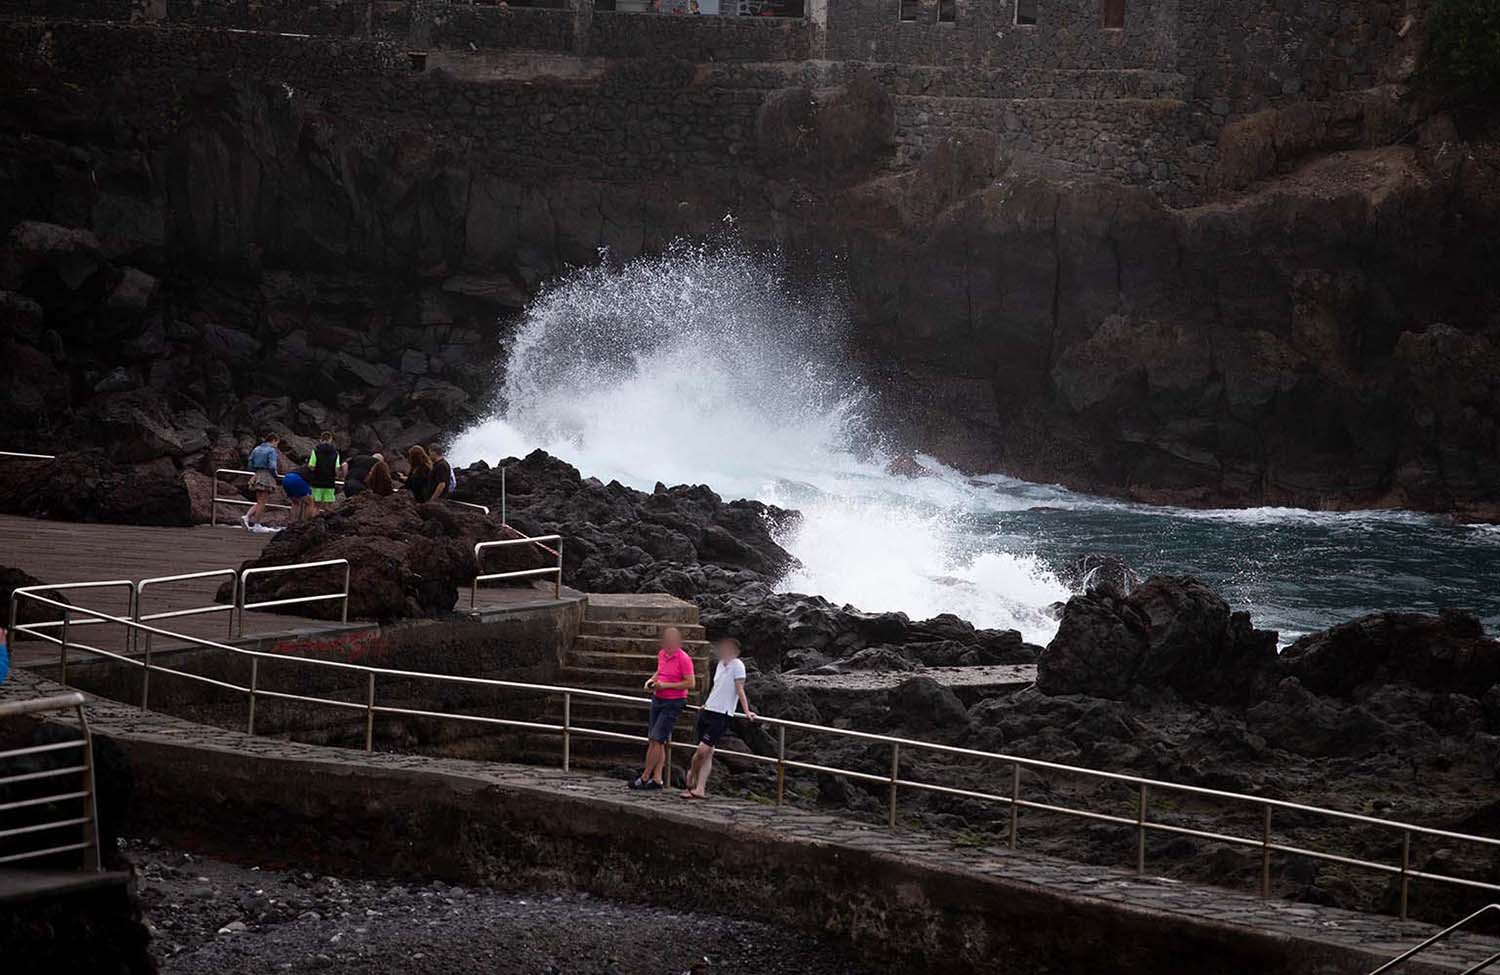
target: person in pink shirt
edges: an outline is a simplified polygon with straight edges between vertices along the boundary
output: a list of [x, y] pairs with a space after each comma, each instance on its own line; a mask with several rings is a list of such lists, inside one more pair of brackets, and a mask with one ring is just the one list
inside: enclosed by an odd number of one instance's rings
[[692, 658], [681, 648], [681, 634], [676, 628], [669, 627], [661, 631], [656, 673], [644, 683], [644, 688], [653, 692], [648, 725], [648, 743], [644, 768], [640, 775], [629, 784], [635, 790], [662, 790], [668, 749], [673, 729], [686, 704], [689, 693], [697, 685]]

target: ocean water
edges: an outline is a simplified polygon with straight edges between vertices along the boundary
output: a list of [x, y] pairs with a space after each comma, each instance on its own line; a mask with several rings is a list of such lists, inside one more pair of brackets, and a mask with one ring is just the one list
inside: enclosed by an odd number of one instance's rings
[[449, 454], [462, 463], [522, 455], [540, 446], [591, 475], [649, 490], [657, 483], [707, 483], [725, 498], [750, 497], [802, 511], [804, 518], [781, 542], [801, 564], [779, 583], [783, 590], [815, 593], [871, 611], [902, 610], [918, 618], [951, 611], [981, 626], [1019, 629], [1029, 640], [1046, 643], [1057, 627], [1046, 607], [1070, 594], [1056, 570], [1083, 553], [1117, 553], [1143, 573], [1186, 572], [1208, 581], [1260, 626], [1280, 631], [1283, 641], [1379, 609], [1472, 608], [1494, 629], [1500, 625], [1500, 530], [1403, 512], [1318, 513], [1289, 509], [1198, 511], [1133, 505], [999, 476], [969, 477], [915, 453], [931, 476], [909, 477], [888, 473], [890, 461], [905, 453], [869, 421], [870, 394], [841, 353], [846, 322], [836, 287], [793, 289], [775, 257], [719, 243], [674, 245], [663, 256], [576, 271], [547, 287], [528, 308], [510, 343], [490, 418], [461, 434]]

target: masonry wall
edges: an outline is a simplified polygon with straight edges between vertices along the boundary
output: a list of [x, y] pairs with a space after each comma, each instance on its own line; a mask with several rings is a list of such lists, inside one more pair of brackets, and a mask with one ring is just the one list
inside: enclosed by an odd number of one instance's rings
[[1033, 27], [1016, 24], [1016, 0], [955, 0], [955, 21], [940, 22], [938, 0], [920, 0], [914, 21], [900, 20], [901, 0], [831, 0], [828, 11], [827, 40], [828, 57], [921, 64], [966, 65], [1024, 70], [1065, 68], [1099, 70], [1128, 68], [1133, 69], [1172, 70], [1175, 61], [1178, 0], [1128, 0], [1125, 29], [1108, 31], [1102, 27], [1100, 0], [1039, 0], [1037, 22]]
[[714, 16], [665, 16], [652, 14], [597, 11], [592, 15], [588, 52], [591, 56], [633, 58], [670, 58], [701, 62], [734, 61], [773, 62], [808, 59], [812, 53], [813, 27], [807, 21], [799, 19]]

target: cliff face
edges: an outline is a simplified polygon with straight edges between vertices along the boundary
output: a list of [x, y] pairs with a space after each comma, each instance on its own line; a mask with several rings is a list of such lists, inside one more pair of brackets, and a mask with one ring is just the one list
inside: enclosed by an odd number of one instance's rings
[[365, 48], [310, 43], [295, 60], [263, 39], [163, 31], [127, 58], [98, 38], [30, 29], [7, 62], [0, 132], [0, 313], [4, 318], [0, 419], [19, 446], [82, 442], [106, 446], [120, 463], [207, 468], [240, 456], [258, 428], [342, 429], [361, 445], [395, 447], [432, 438], [484, 410], [505, 321], [541, 282], [568, 266], [654, 251], [676, 235], [709, 233], [732, 211], [747, 238], [775, 241], [819, 268], [834, 254], [854, 298], [855, 352], [891, 393], [890, 423], [916, 445], [971, 470], [997, 470], [1150, 500], [1195, 504], [1406, 505], [1487, 516], [1500, 492], [1494, 239], [1500, 226], [1500, 168], [1490, 119], [1438, 116], [1395, 91], [1319, 109], [1261, 113], [1225, 129], [1212, 171], [1221, 199], [1170, 209], [1147, 189], [1048, 174], [978, 133], [936, 144], [913, 169], [892, 161], [897, 111], [881, 83], [857, 75], [834, 87], [708, 87], [692, 64], [619, 65], [596, 76], [489, 80], [394, 75]]

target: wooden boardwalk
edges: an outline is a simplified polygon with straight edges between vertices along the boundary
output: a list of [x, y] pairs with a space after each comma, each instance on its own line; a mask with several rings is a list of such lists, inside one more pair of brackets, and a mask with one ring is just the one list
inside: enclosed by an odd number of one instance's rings
[[[139, 580], [235, 568], [259, 555], [275, 535], [247, 531], [237, 526], [150, 527], [61, 522], [0, 515], [0, 564], [18, 568], [48, 584], [111, 580]], [[227, 572], [223, 576], [149, 586], [143, 597], [142, 615], [212, 606], [219, 586], [230, 578]], [[227, 611], [162, 620], [155, 625], [192, 637], [222, 641], [230, 636], [231, 613]], [[276, 633], [329, 626], [328, 621], [283, 614], [246, 612], [244, 626], [245, 633]], [[477, 608], [488, 611], [550, 599], [551, 588], [481, 588]], [[65, 593], [72, 603], [113, 615], [128, 616], [128, 591], [122, 586]], [[112, 623], [72, 628], [71, 637], [108, 651], [121, 652], [126, 648], [125, 628]], [[17, 665], [56, 661], [59, 652], [56, 645], [27, 641], [12, 649]], [[341, 590], [341, 569], [328, 569], [328, 592]], [[462, 592], [457, 609], [468, 608], [468, 593]], [[156, 643], [159, 649], [172, 644], [165, 641]], [[7, 605], [0, 619], [9, 619]]]

